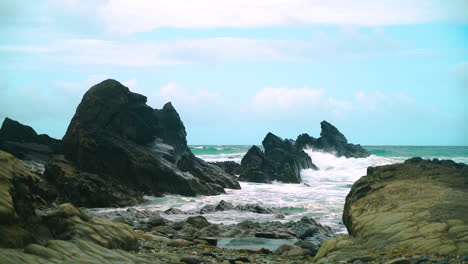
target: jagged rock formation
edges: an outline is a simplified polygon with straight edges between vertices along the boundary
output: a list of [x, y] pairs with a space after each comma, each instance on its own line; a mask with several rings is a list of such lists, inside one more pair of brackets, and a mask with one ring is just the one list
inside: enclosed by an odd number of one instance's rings
[[61, 150], [61, 141], [50, 137], [44, 134], [39, 135], [29, 126], [24, 125], [16, 121], [9, 118], [5, 118], [0, 129], [0, 149], [8, 152], [21, 159], [35, 161], [43, 164], [55, 153], [59, 153]]
[[387, 252], [406, 254], [414, 252], [461, 255], [468, 255], [468, 202], [468, 165], [457, 163], [452, 161], [426, 160], [419, 158], [412, 158], [401, 164], [396, 164], [377, 167], [368, 167], [367, 175], [354, 183], [347, 197], [343, 215], [343, 220], [351, 236], [342, 236], [328, 240], [323, 245], [315, 258], [321, 263], [332, 262]]
[[195, 157], [188, 148], [185, 137], [186, 133], [183, 124], [173, 106], [169, 102], [160, 110], [153, 109], [146, 104], [146, 96], [130, 92], [128, 88], [114, 80], [105, 80], [89, 89], [84, 96], [73, 118], [63, 139], [63, 145], [66, 158], [72, 162], [80, 171], [99, 175], [102, 179], [126, 186], [131, 189], [153, 195], [158, 195], [164, 193], [173, 193], [192, 196], [198, 194], [212, 195], [224, 192], [223, 188], [240, 188], [237, 181], [217, 167]]
[[316, 138], [309, 136], [307, 133], [299, 135], [296, 141], [296, 147], [300, 149], [308, 148], [312, 148], [318, 150], [334, 153], [338, 157], [344, 156], [348, 158], [350, 157], [361, 158], [370, 156], [370, 153], [358, 144], [358, 145], [348, 143], [346, 137], [335, 127], [326, 121], [321, 121], [321, 130], [320, 137], [316, 139]]
[[261, 150], [256, 146], [252, 147], [243, 158], [241, 162], [241, 173], [238, 180], [263, 183], [270, 183], [273, 181], [280, 181], [286, 183], [301, 183], [300, 170], [309, 168], [318, 169], [312, 162], [311, 158], [303, 150], [296, 147], [294, 141], [288, 139], [284, 140], [269, 132], [262, 142], [265, 152]]

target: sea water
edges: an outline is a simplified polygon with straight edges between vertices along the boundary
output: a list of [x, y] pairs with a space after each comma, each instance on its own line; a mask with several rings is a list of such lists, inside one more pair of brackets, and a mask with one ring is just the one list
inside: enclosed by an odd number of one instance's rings
[[[229, 211], [210, 213], [204, 215], [209, 221], [215, 223], [234, 224], [245, 220], [262, 221], [284, 221], [297, 220], [304, 216], [312, 217], [322, 224], [332, 227], [339, 233], [347, 233], [342, 221], [342, 214], [345, 198], [354, 182], [366, 174], [368, 166], [377, 166], [402, 162], [407, 159], [413, 157], [448, 159], [468, 164], [468, 147], [453, 147], [391, 146], [366, 146], [372, 155], [367, 158], [353, 158], [337, 157], [332, 154], [309, 149], [305, 150], [320, 170], [307, 169], [301, 172], [303, 183], [299, 184], [286, 184], [277, 182], [266, 184], [240, 182], [242, 189], [238, 190], [226, 189], [226, 195], [210, 196], [185, 197], [177, 195], [168, 195], [159, 198], [147, 197], [149, 201], [135, 207], [139, 209], [145, 209], [159, 211], [163, 211], [173, 207], [185, 211], [195, 213], [207, 204], [215, 204], [222, 200], [235, 204], [257, 203], [267, 207], [277, 208], [285, 215], [285, 219], [276, 219], [276, 215], [264, 214], [258, 214], [250, 212]], [[221, 146], [198, 146], [190, 146], [194, 154], [203, 159], [210, 162], [221, 161], [232, 161], [239, 162], [251, 146]], [[171, 220], [182, 220], [188, 215], [165, 215], [161, 215]]]

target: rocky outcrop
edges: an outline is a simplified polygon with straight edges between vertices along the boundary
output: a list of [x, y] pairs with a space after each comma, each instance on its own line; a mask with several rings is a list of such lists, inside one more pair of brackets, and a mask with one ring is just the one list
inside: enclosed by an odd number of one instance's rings
[[222, 169], [228, 174], [234, 176], [235, 176], [239, 175], [241, 170], [241, 166], [239, 163], [232, 161], [223, 161], [219, 162], [208, 162]]
[[109, 179], [128, 188], [153, 195], [158, 195], [164, 193], [173, 193], [192, 196], [197, 194], [212, 195], [224, 192], [223, 188], [240, 188], [238, 182], [220, 169], [197, 158], [192, 154], [186, 144], [186, 133], [183, 124], [173, 106], [169, 102], [160, 110], [153, 109], [146, 104], [146, 96], [130, 92], [128, 88], [114, 80], [106, 80], [90, 88], [84, 96], [73, 118], [63, 139], [64, 152], [67, 158], [81, 171], [98, 175], [104, 179]]
[[122, 207], [128, 205], [135, 205], [143, 201], [143, 193], [134, 191], [125, 187], [116, 182], [111, 178], [106, 179], [96, 174], [81, 172], [70, 162], [61, 155], [57, 155], [52, 157], [45, 170], [44, 177], [52, 187], [47, 189], [55, 190], [55, 197], [50, 197], [47, 200], [59, 203], [70, 202], [77, 206], [93, 208], [114, 207]]
[[141, 263], [145, 261], [119, 249], [134, 251], [138, 249], [138, 241], [135, 233], [127, 224], [115, 223], [102, 219], [89, 217], [79, 209], [68, 203], [49, 209], [46, 204], [37, 193], [38, 176], [32, 173], [17, 159], [8, 153], [0, 151], [0, 234], [0, 254], [2, 263], [61, 263], [71, 261], [86, 263], [96, 263], [94, 261], [101, 263], [109, 263], [113, 260], [122, 263]]
[[286, 183], [301, 183], [300, 170], [309, 168], [318, 169], [312, 162], [311, 158], [301, 149], [296, 147], [294, 141], [288, 139], [284, 140], [269, 132], [262, 142], [265, 152], [261, 150], [256, 146], [252, 147], [243, 158], [241, 162], [241, 173], [238, 180], [263, 183], [269, 183], [273, 181], [280, 181]]
[[0, 129], [0, 149], [8, 152], [21, 159], [29, 160], [45, 164], [53, 153], [60, 153], [62, 148], [60, 140], [54, 139], [44, 134], [38, 135], [32, 127], [21, 124], [17, 121], [7, 118], [5, 118]]
[[343, 220], [350, 235], [327, 240], [321, 248], [316, 258], [320, 262], [336, 262], [342, 260], [392, 251], [396, 254], [407, 254], [413, 252], [459, 255], [468, 254], [468, 202], [468, 165], [457, 163], [452, 161], [426, 160], [419, 158], [412, 158], [401, 164], [396, 164], [377, 167], [368, 167], [367, 175], [354, 183], [347, 197], [343, 215]]
[[299, 135], [296, 141], [296, 147], [300, 149], [309, 148], [333, 153], [339, 157], [343, 156], [348, 158], [352, 157], [357, 158], [361, 158], [370, 156], [370, 153], [365, 149], [359, 145], [349, 144], [345, 136], [335, 127], [326, 121], [321, 121], [321, 130], [320, 137], [316, 139], [316, 138], [309, 136], [307, 133]]

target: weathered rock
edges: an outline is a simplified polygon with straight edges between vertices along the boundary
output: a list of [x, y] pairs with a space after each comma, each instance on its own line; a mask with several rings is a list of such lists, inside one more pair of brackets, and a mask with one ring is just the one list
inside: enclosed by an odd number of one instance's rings
[[31, 173], [20, 161], [10, 154], [0, 150], [0, 243], [0, 247], [21, 247], [31, 242], [35, 241], [35, 233], [41, 231], [36, 228], [39, 224], [40, 219], [35, 214], [34, 210], [42, 204], [42, 200], [35, 193], [36, 184], [39, 180], [37, 175]]
[[452, 161], [426, 160], [419, 158], [412, 158], [401, 164], [396, 164], [377, 167], [369, 167], [366, 175], [354, 183], [347, 197], [343, 215], [343, 220], [351, 236], [342, 236], [328, 240], [323, 244], [315, 258], [321, 262], [334, 262], [352, 257], [365, 256], [375, 252], [400, 251], [415, 251], [442, 254], [453, 254], [460, 255], [468, 253], [468, 203], [468, 165], [457, 163]]
[[276, 180], [287, 183], [301, 183], [300, 170], [309, 168], [318, 169], [312, 162], [311, 158], [301, 149], [295, 147], [295, 142], [291, 140], [284, 140], [270, 133], [268, 133], [262, 143], [265, 150], [264, 154], [258, 147], [253, 146], [242, 159], [241, 164], [241, 173], [238, 180], [256, 182], [269, 183]]
[[322, 151], [334, 153], [338, 157], [344, 156], [348, 158], [351, 157], [359, 158], [371, 156], [369, 152], [359, 145], [350, 144], [342, 133], [335, 127], [326, 121], [321, 121], [321, 132], [320, 137], [316, 139], [306, 134], [299, 135], [296, 141], [296, 146], [298, 149], [311, 148]]
[[132, 229], [126, 224], [110, 222], [110, 221], [98, 218], [92, 218], [88, 216], [83, 212], [69, 203], [59, 205], [59, 206], [43, 216], [44, 222], [48, 227], [55, 238], [64, 240], [77, 239], [85, 239], [107, 248], [117, 248], [127, 250], [138, 250], [138, 245], [136, 235]]
[[239, 175], [241, 172], [241, 166], [239, 163], [232, 161], [224, 161], [220, 162], [209, 162], [212, 164], [217, 166], [222, 169], [228, 174], [234, 176]]
[[299, 256], [310, 255], [313, 253], [308, 250], [304, 249], [294, 245], [288, 244], [284, 244], [282, 245], [274, 251], [274, 254], [278, 255], [287, 256]]
[[70, 241], [56, 240], [49, 240], [46, 245], [32, 244], [29, 245], [23, 249], [8, 249], [0, 248], [0, 254], [2, 263], [9, 264], [14, 264], [18, 263], [27, 264], [71, 263], [104, 264], [120, 263], [125, 264], [140, 264], [153, 263], [152, 261], [146, 260], [138, 257], [122, 250], [114, 249], [115, 250], [108, 249], [86, 240], [74, 240]]
[[184, 239], [173, 239], [168, 242], [167, 245], [171, 247], [187, 247], [192, 245], [192, 242], [189, 241]]
[[58, 193], [57, 198], [59, 203], [70, 202], [78, 206], [95, 208], [110, 207], [121, 207], [127, 205], [135, 205], [143, 201], [143, 194], [136, 192], [121, 185], [112, 178], [104, 178], [96, 174], [81, 172], [70, 162], [60, 155], [51, 158], [47, 164], [44, 176], [50, 184], [54, 185], [55, 189]]
[[73, 118], [63, 139], [64, 153], [69, 160], [75, 163], [78, 169], [85, 172], [97, 174], [101, 177], [111, 179], [132, 189], [154, 195], [158, 195], [162, 193], [174, 193], [192, 196], [198, 194], [210, 195], [222, 193], [224, 188], [240, 188], [238, 182], [218, 168], [194, 157], [186, 145], [185, 129], [177, 113], [171, 104], [166, 104], [162, 110], [154, 110], [146, 104], [146, 96], [130, 92], [128, 88], [114, 80], [106, 80], [90, 88], [84, 96]]
[[31, 160], [41, 164], [45, 164], [52, 154], [61, 152], [62, 146], [61, 141], [50, 137], [44, 134], [39, 135], [29, 126], [24, 125], [14, 120], [7, 118], [5, 118], [0, 129], [0, 149], [8, 152], [18, 158], [26, 160]]

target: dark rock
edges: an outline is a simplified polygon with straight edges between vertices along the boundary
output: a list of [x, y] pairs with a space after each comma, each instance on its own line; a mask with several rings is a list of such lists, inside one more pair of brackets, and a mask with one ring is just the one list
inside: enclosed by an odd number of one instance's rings
[[53, 188], [49, 187], [42, 193], [47, 193], [47, 190], [53, 189], [57, 192], [54, 198], [58, 203], [71, 202], [77, 206], [94, 208], [103, 207], [121, 207], [127, 205], [135, 205], [143, 201], [143, 194], [134, 191], [114, 182], [112, 178], [106, 179], [95, 174], [82, 172], [78, 170], [67, 160], [62, 155], [52, 157], [46, 167], [44, 177]]
[[310, 168], [317, 169], [308, 154], [301, 149], [295, 147], [295, 142], [291, 140], [284, 140], [270, 133], [268, 133], [262, 143], [265, 150], [264, 154], [258, 147], [253, 146], [242, 159], [241, 164], [241, 173], [239, 179], [240, 180], [255, 182], [269, 183], [275, 180], [287, 183], [301, 183], [300, 172], [301, 170]]
[[215, 212], [215, 210], [216, 206], [212, 204], [207, 204], [209, 205], [206, 205], [200, 209], [199, 213], [202, 214], [210, 213]]
[[224, 161], [220, 162], [210, 162], [210, 164], [217, 166], [222, 169], [228, 174], [234, 176], [239, 175], [241, 172], [241, 166], [239, 163], [232, 161]]
[[54, 139], [44, 134], [38, 135], [32, 127], [22, 124], [17, 121], [7, 118], [6, 117], [0, 130], [0, 149], [8, 152], [21, 159], [34, 161], [44, 165], [52, 155], [56, 153], [60, 153], [62, 149], [62, 144], [60, 140]]
[[198, 257], [194, 256], [186, 256], [188, 257], [183, 257], [179, 260], [182, 262], [188, 264], [198, 264], [204, 262], [204, 260]]
[[313, 255], [316, 255], [319, 249], [319, 246], [309, 241], [304, 240], [300, 240], [295, 243], [294, 244], [294, 245], [307, 250], [311, 251]]
[[216, 205], [215, 210], [216, 211], [220, 211], [233, 210], [234, 208], [234, 206], [230, 203], [223, 200], [222, 200]]
[[185, 212], [179, 209], [175, 208], [172, 208], [172, 207], [164, 211], [164, 213], [169, 215], [174, 214], [185, 214]]
[[350, 157], [361, 158], [370, 156], [369, 152], [359, 145], [349, 144], [347, 140], [343, 134], [335, 127], [326, 121], [321, 121], [321, 132], [320, 137], [316, 139], [306, 134], [299, 135], [296, 141], [296, 146], [298, 149], [311, 148], [322, 151], [334, 153], [338, 157], [344, 156], [348, 158]]
[[203, 228], [209, 226], [210, 224], [206, 219], [205, 217], [201, 216], [192, 216], [194, 217], [189, 217], [184, 221], [186, 222], [194, 227], [202, 229], [200, 228]]
[[258, 204], [245, 204], [243, 205], [238, 205], [234, 208], [235, 210], [244, 211], [248, 211], [260, 214], [279, 214], [280, 212], [279, 210], [272, 208], [266, 208]]
[[232, 204], [223, 200], [222, 200], [216, 205], [205, 205], [204, 207], [200, 209], [200, 214], [210, 213], [218, 211], [234, 210], [235, 208]]
[[67, 158], [74, 163], [80, 171], [96, 174], [105, 179], [110, 179], [131, 189], [153, 195], [159, 195], [163, 193], [173, 193], [191, 196], [198, 194], [211, 195], [224, 192], [223, 188], [240, 188], [238, 182], [217, 167], [209, 164], [195, 157], [187, 147], [185, 138], [186, 134], [185, 129], [177, 113], [171, 104], [166, 104], [162, 110], [154, 110], [146, 104], [146, 96], [130, 92], [128, 88], [114, 80], [106, 80], [92, 87], [87, 91], [78, 107], [63, 139], [64, 152]]

